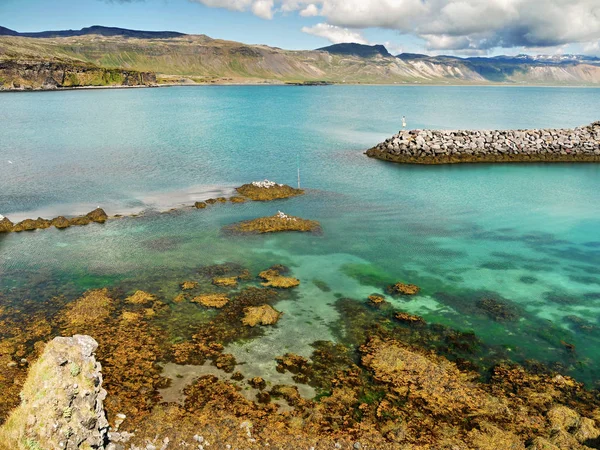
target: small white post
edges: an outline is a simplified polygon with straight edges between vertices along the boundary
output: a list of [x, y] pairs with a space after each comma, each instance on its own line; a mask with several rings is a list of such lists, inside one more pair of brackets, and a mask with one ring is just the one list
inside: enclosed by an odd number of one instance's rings
[[297, 154], [297, 168], [298, 184], [298, 188], [299, 190], [301, 185], [300, 176], [300, 163], [299, 154]]

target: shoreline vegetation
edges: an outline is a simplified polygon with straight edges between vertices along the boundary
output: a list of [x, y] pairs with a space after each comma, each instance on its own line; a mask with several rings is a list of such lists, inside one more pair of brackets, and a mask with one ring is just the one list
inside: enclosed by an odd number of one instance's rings
[[[249, 183], [235, 189], [240, 195], [232, 196], [228, 198], [224, 197], [212, 198], [202, 202], [197, 202], [193, 205], [180, 208], [173, 208], [165, 212], [171, 212], [183, 209], [205, 209], [210, 205], [229, 202], [235, 204], [240, 204], [249, 201], [268, 201], [279, 200], [301, 195], [304, 195], [305, 191], [287, 185], [275, 183], [268, 180]], [[52, 219], [46, 219], [39, 217], [35, 219], [25, 219], [15, 224], [7, 217], [0, 215], [0, 233], [16, 233], [46, 229], [53, 227], [60, 229], [64, 229], [74, 226], [84, 226], [93, 223], [104, 223], [109, 220], [119, 219], [125, 217], [137, 217], [141, 214], [120, 215], [108, 216], [102, 208], [99, 207], [85, 215], [72, 217], [59, 216]], [[272, 217], [258, 218], [253, 220], [231, 225], [225, 228], [231, 232], [248, 233], [254, 232], [263, 233], [287, 231], [315, 231], [320, 230], [320, 226], [317, 222], [286, 215], [280, 211]]]
[[600, 122], [595, 122], [589, 125], [572, 129], [493, 130], [459, 130], [455, 131], [445, 130], [404, 130], [367, 151], [366, 155], [372, 158], [403, 164], [421, 164], [425, 165], [471, 163], [505, 163], [544, 162], [548, 163], [569, 162], [600, 162]]

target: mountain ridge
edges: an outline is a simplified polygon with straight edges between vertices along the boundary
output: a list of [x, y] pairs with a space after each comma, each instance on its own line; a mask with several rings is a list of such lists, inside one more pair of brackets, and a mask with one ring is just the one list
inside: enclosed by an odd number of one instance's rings
[[[13, 73], [21, 73], [17, 85], [39, 88], [40, 75], [30, 68], [45, 63], [71, 64], [76, 72], [80, 66], [156, 74], [158, 84], [193, 84], [283, 83], [316, 85], [323, 84], [476, 84], [594, 86], [600, 86], [600, 58], [578, 55], [528, 55], [460, 58], [446, 55], [434, 56], [406, 53], [394, 56], [383, 46], [374, 46], [352, 43], [338, 44], [314, 50], [289, 50], [263, 45], [253, 45], [213, 38], [203, 35], [189, 35], [173, 32], [149, 32], [97, 26], [76, 31], [77, 36], [41, 37], [37, 32], [35, 38], [25, 36], [7, 28], [0, 28], [0, 62], [11, 62], [11, 74], [0, 73], [0, 88], [13, 90], [15, 83]], [[23, 70], [15, 68], [15, 64], [28, 65]], [[35, 81], [28, 85], [28, 78]], [[170, 38], [165, 33], [174, 34]]]
[[79, 30], [59, 30], [35, 32], [19, 32], [0, 26], [0, 36], [15, 36], [41, 39], [46, 38], [69, 37], [75, 37], [91, 35], [110, 36], [117, 36], [130, 37], [142, 39], [166, 39], [186, 36], [186, 34], [172, 31], [152, 31], [136, 30], [114, 27], [109, 27], [97, 25], [83, 28]]

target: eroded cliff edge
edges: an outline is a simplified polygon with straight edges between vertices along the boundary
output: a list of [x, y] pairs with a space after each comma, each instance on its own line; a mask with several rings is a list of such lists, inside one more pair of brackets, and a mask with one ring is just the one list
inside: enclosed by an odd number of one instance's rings
[[587, 126], [570, 129], [495, 130], [491, 131], [481, 130], [460, 130], [456, 131], [438, 130], [404, 130], [366, 152], [368, 156], [387, 161], [411, 164], [442, 164], [488, 162], [600, 162], [600, 120]]
[[65, 88], [90, 87], [115, 87], [152, 86], [157, 84], [156, 74], [149, 72], [142, 72], [120, 69], [107, 69], [83, 62], [61, 61], [10, 60], [0, 60], [0, 91], [39, 90], [49, 90]]

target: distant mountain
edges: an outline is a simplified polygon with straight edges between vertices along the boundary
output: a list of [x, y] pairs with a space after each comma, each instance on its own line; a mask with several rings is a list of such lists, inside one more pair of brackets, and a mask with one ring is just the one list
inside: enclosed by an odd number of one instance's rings
[[19, 34], [19, 33], [13, 30], [0, 26], [0, 36], [18, 36]]
[[[294, 51], [260, 45], [253, 45], [211, 38], [203, 35], [188, 35], [172, 32], [138, 31], [96, 26], [77, 31], [62, 31], [35, 33], [19, 33], [6, 28], [0, 28], [0, 89], [14, 89], [18, 86], [36, 88], [53, 83], [42, 75], [52, 68], [52, 79], [59, 80], [58, 86], [91, 83], [86, 77], [77, 75], [82, 70], [95, 74], [92, 78], [100, 85], [117, 83], [121, 79], [131, 82], [137, 78], [132, 73], [140, 73], [145, 84], [156, 73], [156, 83], [199, 83], [203, 84], [232, 83], [282, 83], [308, 85], [319, 85], [331, 83], [364, 84], [474, 84], [539, 85], [587, 85], [600, 86], [600, 58], [574, 55], [534, 56], [528, 55], [462, 58], [453, 56], [432, 56], [410, 53], [392, 56], [383, 45], [372, 46], [350, 43], [333, 45], [316, 50]], [[76, 74], [78, 79], [70, 80], [71, 74]]]
[[376, 45], [372, 46], [354, 43], [343, 43], [341, 44], [337, 44], [317, 49], [320, 51], [325, 51], [332, 54], [355, 56], [363, 58], [370, 58], [378, 56], [388, 57], [392, 57], [384, 45]]
[[185, 34], [171, 31], [142, 31], [118, 28], [114, 27], [105, 27], [97, 25], [77, 30], [43, 31], [44, 32], [20, 33], [4, 27], [0, 27], [0, 36], [16, 36], [34, 38], [76, 37], [90, 35], [99, 35], [109, 37], [119, 36], [142, 39], [167, 39], [185, 36]]

